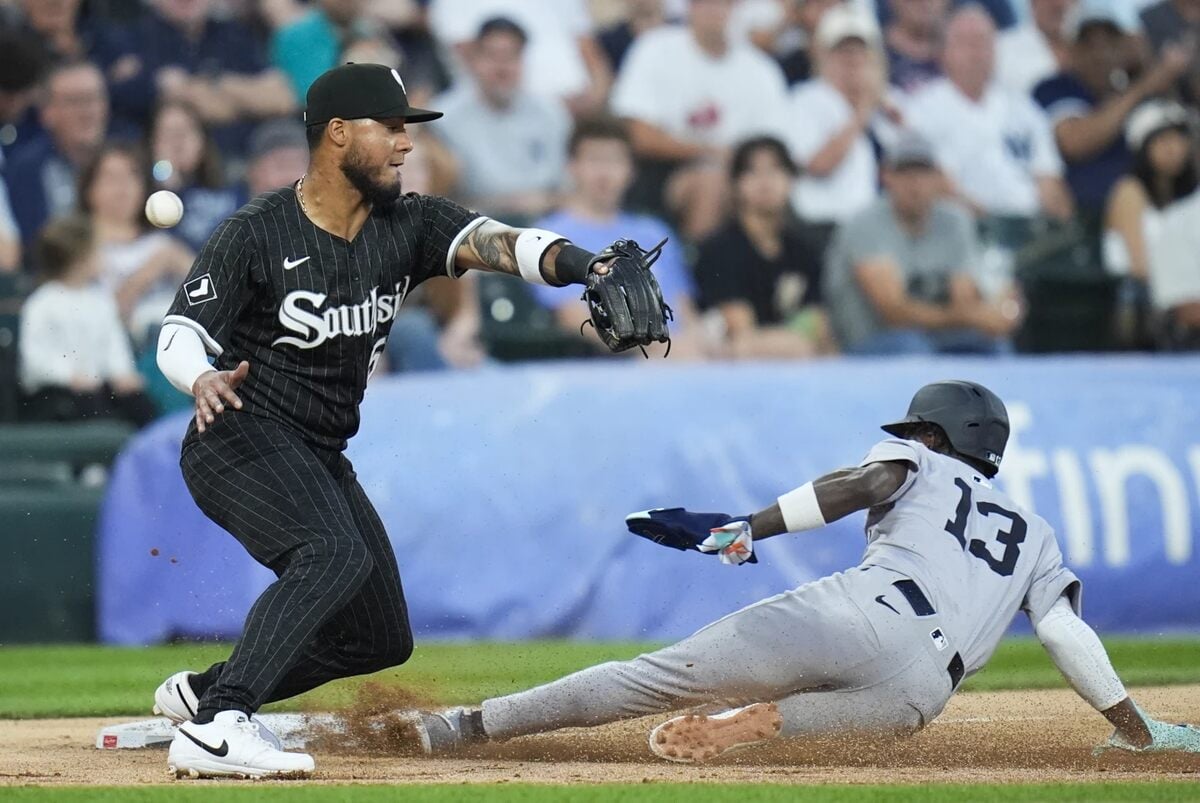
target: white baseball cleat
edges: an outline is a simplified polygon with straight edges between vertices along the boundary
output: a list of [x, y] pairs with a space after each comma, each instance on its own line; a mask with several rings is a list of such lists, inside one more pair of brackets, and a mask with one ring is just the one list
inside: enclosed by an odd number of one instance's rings
[[775, 703], [757, 703], [713, 715], [689, 714], [676, 717], [654, 728], [650, 733], [649, 744], [652, 753], [661, 758], [678, 763], [696, 763], [706, 761], [732, 750], [765, 742], [776, 737], [782, 728], [782, 718]]
[[[190, 678], [198, 673], [184, 670], [169, 677], [155, 690], [155, 703], [152, 710], [154, 714], [166, 717], [176, 726], [192, 720], [199, 708], [198, 699], [190, 684]], [[282, 750], [282, 741], [255, 715], [251, 715], [251, 720], [258, 724], [260, 736], [278, 750]]]
[[168, 718], [174, 724], [190, 721], [195, 715], [198, 708], [198, 698], [191, 688], [190, 678], [198, 673], [190, 671], [181, 671], [170, 676], [159, 685], [154, 694], [153, 714]]
[[178, 778], [230, 777], [253, 778], [303, 778], [314, 770], [315, 765], [311, 755], [281, 751], [264, 738], [259, 724], [239, 711], [221, 711], [211, 723], [199, 725], [189, 721], [180, 725], [170, 746], [168, 756], [168, 769]]

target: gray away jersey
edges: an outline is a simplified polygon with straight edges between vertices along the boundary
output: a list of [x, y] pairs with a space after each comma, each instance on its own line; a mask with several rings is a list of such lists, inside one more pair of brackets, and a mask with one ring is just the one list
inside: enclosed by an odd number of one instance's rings
[[889, 499], [869, 511], [866, 530], [868, 544], [862, 563], [892, 569], [913, 578], [925, 591], [962, 656], [968, 675], [985, 665], [1018, 610], [1025, 610], [1036, 623], [1065, 591], [1079, 613], [1081, 587], [1075, 575], [1065, 567], [1052, 529], [1042, 518], [1021, 508], [970, 466], [957, 459], [931, 451], [916, 441], [887, 439], [873, 447], [861, 464], [896, 461], [907, 463], [910, 472], [902, 485]]
[[[375, 209], [353, 241], [348, 242], [319, 228], [301, 211], [294, 188], [290, 187], [256, 197], [220, 225], [210, 237], [177, 294], [165, 322], [187, 326], [199, 334], [219, 370], [233, 370], [242, 359], [250, 363], [249, 375], [238, 392], [246, 412], [275, 420], [296, 430], [305, 440], [327, 448], [342, 449], [359, 427], [359, 408], [369, 375], [382, 352], [393, 321], [408, 294], [425, 279], [437, 275], [456, 275], [451, 261], [459, 243], [483, 218], [445, 199], [407, 194], [392, 207]], [[195, 438], [194, 422], [187, 438]]]

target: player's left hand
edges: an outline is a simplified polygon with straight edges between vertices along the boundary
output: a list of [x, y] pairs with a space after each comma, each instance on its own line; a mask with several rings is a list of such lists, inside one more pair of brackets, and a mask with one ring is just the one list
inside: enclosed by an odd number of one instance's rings
[[582, 299], [587, 303], [591, 321], [600, 338], [611, 351], [618, 352], [637, 347], [644, 348], [654, 342], [669, 342], [668, 321], [673, 319], [672, 310], [663, 298], [661, 290], [651, 270], [666, 243], [665, 239], [647, 252], [632, 240], [618, 240], [595, 256], [591, 262]]
[[1173, 752], [1200, 753], [1200, 729], [1186, 724], [1176, 725], [1159, 721], [1138, 710], [1151, 736], [1150, 744], [1143, 746], [1135, 746], [1121, 736], [1120, 731], [1115, 731], [1104, 743], [1096, 748], [1094, 753], [1099, 754], [1109, 749], [1117, 749], [1135, 752]]
[[654, 509], [629, 514], [625, 520], [630, 532], [661, 545], [681, 550], [693, 550], [710, 554], [718, 554], [722, 562], [737, 565], [744, 562], [758, 562], [753, 553], [749, 516], [736, 517], [721, 513], [695, 513], [679, 507]]

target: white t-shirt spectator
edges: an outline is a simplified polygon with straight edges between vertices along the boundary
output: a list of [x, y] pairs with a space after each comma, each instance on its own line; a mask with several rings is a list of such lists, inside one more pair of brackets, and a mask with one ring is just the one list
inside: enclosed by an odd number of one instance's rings
[[1155, 306], [1161, 309], [1169, 309], [1184, 303], [1200, 301], [1200, 192], [1196, 192], [1162, 210], [1157, 235], [1147, 238], [1151, 298]]
[[1030, 21], [999, 33], [996, 46], [996, 70], [995, 77], [998, 84], [1014, 92], [1028, 95], [1038, 83], [1060, 71], [1048, 41], [1034, 23]]
[[[841, 222], [865, 208], [877, 195], [877, 159], [870, 139], [865, 132], [860, 134], [836, 168], [826, 176], [803, 175], [796, 181], [792, 196], [793, 209], [802, 219], [819, 222]], [[793, 89], [787, 106], [788, 118], [793, 124], [788, 127], [786, 140], [794, 160], [802, 169], [831, 138], [851, 121], [855, 112], [843, 95], [820, 77], [800, 84]]]
[[[520, 26], [528, 37], [524, 58], [525, 87], [535, 94], [562, 97], [578, 94], [586, 90], [589, 82], [587, 68], [578, 46], [578, 38], [592, 33], [592, 24], [585, 0], [432, 0], [429, 11], [429, 23], [434, 36], [448, 48], [474, 39], [483, 23], [495, 17], [508, 18]], [[460, 80], [470, 80], [460, 71]]]
[[634, 118], [660, 128], [678, 139], [697, 144], [732, 145], [755, 134], [783, 135], [782, 111], [786, 98], [786, 84], [780, 67], [768, 57], [747, 44], [731, 43], [724, 55], [716, 58], [701, 49], [688, 28], [677, 26], [666, 26], [646, 32], [633, 43], [616, 80], [611, 100], [612, 111], [620, 117]]
[[67, 387], [76, 376], [102, 382], [136, 374], [136, 369], [129, 342], [111, 294], [97, 286], [74, 287], [50, 280], [34, 291], [26, 301], [22, 309], [20, 328], [20, 372], [22, 385], [27, 392], [35, 392], [45, 387]]
[[1046, 114], [1028, 95], [1016, 93], [993, 84], [985, 92], [980, 102], [972, 101], [945, 77], [933, 81], [914, 95], [905, 108], [905, 119], [933, 143], [940, 164], [964, 195], [990, 214], [1029, 217], [1039, 214], [1040, 204], [1036, 178], [1062, 175], [1063, 168]]
[[508, 109], [497, 110], [480, 99], [474, 87], [460, 87], [435, 100], [432, 107], [444, 111], [445, 117], [432, 124], [435, 135], [444, 142], [460, 162], [459, 189], [468, 199], [532, 191], [557, 189], [561, 185], [565, 161], [566, 142], [570, 133], [571, 119], [564, 106], [557, 100], [526, 93], [519, 94]]

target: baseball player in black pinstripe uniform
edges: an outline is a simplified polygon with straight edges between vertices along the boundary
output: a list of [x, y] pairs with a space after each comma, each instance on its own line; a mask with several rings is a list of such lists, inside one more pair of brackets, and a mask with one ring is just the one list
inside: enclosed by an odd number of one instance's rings
[[[408, 294], [428, 277], [476, 269], [503, 272], [550, 285], [591, 284], [618, 276], [618, 260], [584, 251], [550, 231], [510, 228], [441, 198], [401, 194], [400, 168], [413, 145], [404, 125], [436, 119], [441, 113], [410, 107], [399, 73], [382, 65], [350, 64], [327, 71], [308, 90], [306, 115], [311, 155], [309, 169], [295, 185], [257, 197], [218, 227], [198, 257], [164, 321], [157, 354], [160, 368], [176, 387], [195, 396], [196, 416], [183, 441], [181, 465], [186, 482], [198, 506], [279, 577], [254, 603], [231, 658], [199, 673], [180, 672], [167, 679], [155, 693], [155, 711], [181, 724], [169, 751], [169, 766], [178, 776], [249, 776], [306, 774], [315, 766], [309, 755], [285, 752], [252, 715], [264, 703], [297, 695], [333, 679], [380, 670], [406, 661], [414, 646], [397, 564], [383, 526], [342, 451], [359, 426], [359, 403], [395, 316]], [[631, 292], [642, 291], [641, 270], [625, 279]]]

